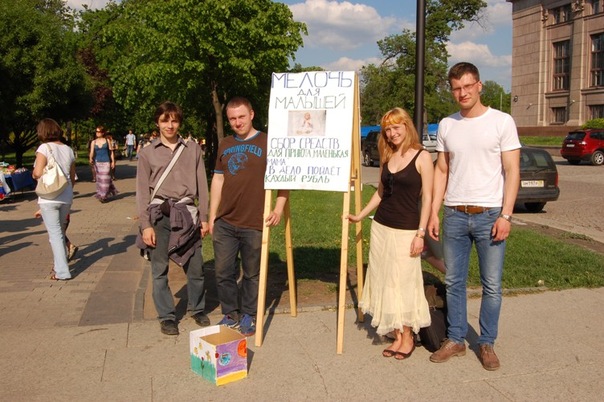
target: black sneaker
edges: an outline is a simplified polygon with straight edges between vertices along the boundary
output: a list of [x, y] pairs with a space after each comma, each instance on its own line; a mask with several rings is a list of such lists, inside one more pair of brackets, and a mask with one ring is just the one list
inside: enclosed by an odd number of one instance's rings
[[178, 327], [175, 321], [173, 320], [166, 320], [160, 322], [160, 326], [161, 330], [162, 333], [168, 335], [179, 335], [179, 332]]
[[210, 320], [205, 313], [201, 312], [192, 316], [192, 317], [197, 324], [198, 325], [202, 327], [206, 327], [210, 325]]

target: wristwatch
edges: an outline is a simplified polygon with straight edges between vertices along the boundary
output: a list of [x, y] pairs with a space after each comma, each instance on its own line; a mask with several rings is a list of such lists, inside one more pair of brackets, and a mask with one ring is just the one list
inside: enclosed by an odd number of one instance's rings
[[512, 216], [510, 215], [504, 214], [500, 214], [499, 217], [504, 219], [508, 221], [508, 222], [512, 222]]

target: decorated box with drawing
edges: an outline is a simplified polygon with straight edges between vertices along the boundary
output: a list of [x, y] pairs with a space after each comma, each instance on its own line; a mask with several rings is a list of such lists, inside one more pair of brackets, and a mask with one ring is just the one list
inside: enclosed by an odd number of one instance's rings
[[192, 371], [217, 385], [222, 385], [247, 377], [247, 338], [236, 331], [224, 326], [212, 326], [190, 332], [190, 345], [191, 365]]

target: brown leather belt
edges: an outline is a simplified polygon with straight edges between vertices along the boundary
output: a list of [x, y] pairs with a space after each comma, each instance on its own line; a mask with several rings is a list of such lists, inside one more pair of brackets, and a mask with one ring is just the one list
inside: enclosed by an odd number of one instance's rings
[[457, 206], [451, 206], [450, 208], [454, 209], [460, 212], [462, 212], [468, 214], [476, 214], [483, 213], [489, 210], [491, 208], [487, 207], [468, 205], [459, 205]]

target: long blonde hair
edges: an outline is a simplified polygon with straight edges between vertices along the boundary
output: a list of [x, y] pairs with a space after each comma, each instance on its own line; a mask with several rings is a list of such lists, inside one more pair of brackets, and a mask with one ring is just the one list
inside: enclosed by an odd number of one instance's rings
[[378, 148], [380, 156], [380, 163], [384, 164], [388, 162], [396, 150], [396, 146], [388, 141], [386, 133], [386, 127], [396, 124], [404, 124], [406, 127], [406, 134], [401, 145], [400, 150], [401, 154], [403, 154], [409, 149], [421, 149], [422, 145], [420, 144], [417, 131], [409, 114], [404, 109], [397, 107], [390, 110], [383, 115], [380, 125], [381, 127], [381, 134], [378, 143]]

